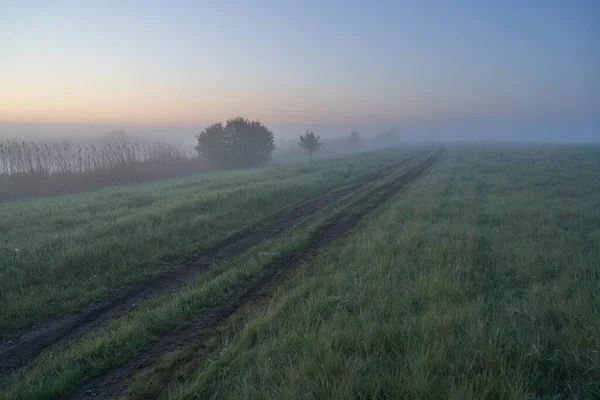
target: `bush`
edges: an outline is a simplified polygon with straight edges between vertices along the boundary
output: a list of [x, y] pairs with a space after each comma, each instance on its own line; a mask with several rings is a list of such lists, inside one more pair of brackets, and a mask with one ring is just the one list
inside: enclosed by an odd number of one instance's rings
[[320, 137], [313, 132], [308, 129], [304, 135], [300, 135], [298, 143], [300, 147], [302, 147], [305, 151], [309, 153], [310, 158], [312, 161], [312, 154], [320, 149], [322, 142], [320, 141]]
[[241, 117], [228, 120], [225, 125], [221, 123], [216, 123], [208, 127], [196, 136], [198, 142], [195, 148], [201, 158], [208, 161], [221, 168], [234, 168], [253, 167], [263, 165], [270, 160], [275, 147], [274, 137], [272, 132], [259, 121], [251, 121]]

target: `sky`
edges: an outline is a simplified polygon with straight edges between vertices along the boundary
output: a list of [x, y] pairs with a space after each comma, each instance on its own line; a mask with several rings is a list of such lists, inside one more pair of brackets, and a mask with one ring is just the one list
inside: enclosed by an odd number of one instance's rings
[[0, 133], [68, 132], [84, 134], [118, 127], [161, 135], [171, 133], [187, 134], [215, 122], [240, 115], [261, 121], [286, 135], [313, 127], [326, 136], [356, 129], [376, 131], [399, 125], [416, 134], [435, 131], [439, 137], [467, 132], [479, 138], [504, 134], [541, 140], [552, 137], [600, 141], [600, 0], [460, 1], [407, 0], [403, 1], [134, 1], [55, 1], [0, 0]]

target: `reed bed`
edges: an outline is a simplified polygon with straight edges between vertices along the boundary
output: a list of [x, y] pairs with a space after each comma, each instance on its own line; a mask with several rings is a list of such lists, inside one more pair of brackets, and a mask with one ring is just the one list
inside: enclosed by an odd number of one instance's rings
[[108, 186], [185, 175], [209, 169], [205, 163], [198, 159], [193, 149], [161, 142], [143, 144], [126, 141], [101, 145], [74, 145], [67, 142], [55, 143], [29, 142], [16, 139], [8, 139], [0, 143], [0, 201], [28, 197], [62, 194], [93, 190]]

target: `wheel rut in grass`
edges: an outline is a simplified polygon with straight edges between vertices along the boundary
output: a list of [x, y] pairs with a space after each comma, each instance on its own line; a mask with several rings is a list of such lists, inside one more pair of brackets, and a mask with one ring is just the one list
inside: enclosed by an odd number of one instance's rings
[[365, 186], [371, 181], [409, 163], [418, 156], [415, 155], [367, 176], [359, 183], [324, 193], [315, 198], [306, 200], [285, 208], [269, 218], [269, 222], [263, 221], [227, 238], [218, 245], [201, 253], [190, 256], [175, 264], [173, 269], [142, 282], [135, 284], [121, 293], [99, 302], [89, 304], [79, 312], [48, 320], [20, 333], [11, 339], [0, 342], [0, 382], [16, 374], [33, 361], [46, 350], [72, 341], [105, 325], [109, 322], [124, 315], [144, 301], [174, 290], [193, 279], [216, 263], [241, 254], [251, 247], [273, 238], [285, 230], [293, 227], [322, 209]]
[[176, 333], [163, 335], [154, 346], [143, 352], [140, 356], [83, 383], [72, 395], [71, 399], [86, 399], [92, 397], [96, 399], [109, 399], [118, 397], [126, 388], [130, 378], [138, 372], [149, 367], [163, 355], [189, 344], [194, 341], [205, 340], [215, 333], [215, 328], [220, 325], [235, 312], [249, 303], [268, 297], [270, 291], [291, 271], [304, 263], [355, 227], [365, 215], [375, 210], [401, 190], [424, 174], [441, 156], [443, 149], [439, 149], [418, 164], [401, 175], [397, 180], [374, 191], [361, 200], [356, 210], [352, 210], [326, 223], [315, 232], [302, 249], [292, 253], [283, 255], [266, 268], [266, 272], [261, 276], [242, 285], [228, 300], [199, 317], [194, 319], [184, 328]]

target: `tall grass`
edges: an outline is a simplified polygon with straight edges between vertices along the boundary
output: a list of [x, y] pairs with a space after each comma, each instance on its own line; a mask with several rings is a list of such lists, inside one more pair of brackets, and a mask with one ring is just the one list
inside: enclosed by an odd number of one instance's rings
[[[240, 322], [238, 335], [226, 330], [219, 347], [197, 360], [208, 339], [175, 353], [154, 368], [154, 374], [140, 375], [130, 398], [151, 398], [175, 400], [216, 398], [239, 399], [579, 399], [600, 399], [600, 270], [600, 170], [597, 148], [508, 148], [480, 146], [449, 149], [439, 164], [370, 220], [360, 224], [357, 230], [309, 261], [275, 290], [274, 297], [262, 307], [247, 311], [246, 323]], [[155, 384], [157, 376], [167, 383], [161, 388]], [[162, 394], [145, 389], [152, 385]]]
[[93, 299], [99, 299], [140, 279], [159, 273], [169, 266], [162, 261], [167, 255], [175, 258], [214, 246], [228, 236], [253, 224], [281, 208], [306, 198], [341, 186], [363, 182], [373, 173], [408, 156], [413, 149], [395, 149], [313, 162], [309, 164], [292, 164], [254, 169], [210, 173], [166, 181], [119, 187], [85, 194], [0, 203], [0, 328], [0, 335], [23, 327], [40, 318], [78, 309]]
[[[127, 398], [187, 399], [316, 398], [590, 399], [600, 398], [599, 284], [600, 236], [600, 152], [594, 148], [486, 147], [450, 147], [436, 166], [330, 246], [283, 279], [272, 292], [235, 313], [230, 320], [164, 357], [135, 377]], [[71, 197], [65, 208], [64, 199], [46, 199], [1, 205], [0, 224], [12, 234], [0, 234], [0, 255], [9, 261], [0, 286], [0, 322], [24, 323], [23, 314], [48, 315], [69, 300], [67, 280], [86, 297], [95, 287], [112, 288], [134, 273], [131, 264], [113, 265], [127, 256], [140, 262], [157, 242], [181, 255], [189, 249], [180, 242], [207, 244], [207, 237], [250, 221], [247, 211], [257, 206], [257, 217], [296, 198], [329, 189], [351, 170], [344, 184], [366, 179], [364, 173], [384, 165], [391, 153], [380, 151], [345, 158], [210, 175], [195, 180], [154, 184]], [[128, 315], [70, 345], [48, 353], [9, 386], [0, 389], [0, 399], [63, 398], [87, 378], [133, 358], [155, 344], [164, 332], [176, 332], [193, 318], [207, 314], [258, 276], [280, 255], [299, 251], [331, 214], [354, 209], [355, 203], [342, 200], [289, 231], [213, 268], [186, 286], [136, 307]], [[34, 286], [18, 274], [39, 276], [44, 268], [52, 271]], [[57, 224], [56, 216], [63, 222], [59, 236], [53, 236]], [[68, 220], [76, 209], [82, 214], [79, 220]], [[95, 236], [85, 233], [104, 223]], [[176, 221], [189, 226], [170, 226]], [[102, 245], [103, 252], [91, 253]]]
[[10, 199], [33, 196], [58, 194], [91, 190], [116, 184], [128, 183], [188, 174], [209, 168], [195, 156], [194, 149], [174, 146], [164, 142], [156, 142], [144, 145], [126, 141], [99, 146], [91, 145], [81, 145], [75, 146], [66, 142], [58, 143], [28, 142], [15, 139], [0, 142], [0, 201]]

